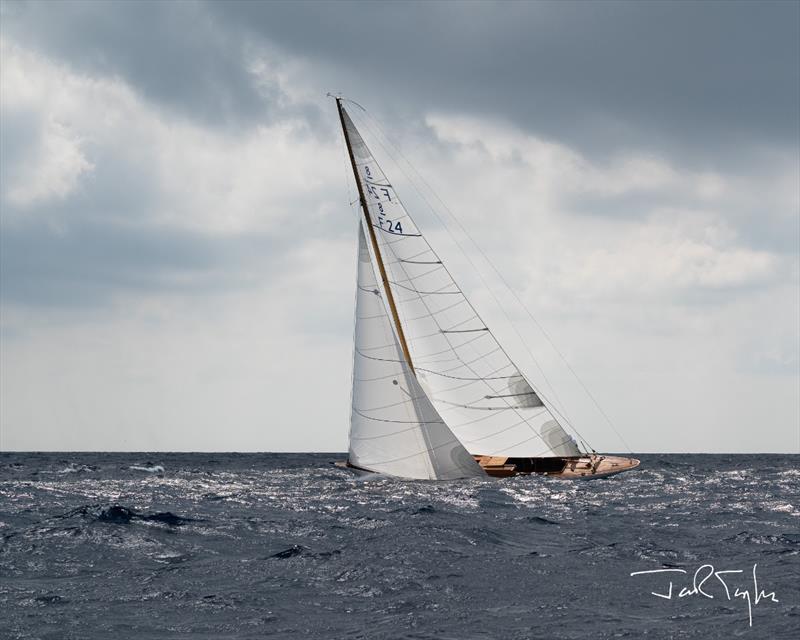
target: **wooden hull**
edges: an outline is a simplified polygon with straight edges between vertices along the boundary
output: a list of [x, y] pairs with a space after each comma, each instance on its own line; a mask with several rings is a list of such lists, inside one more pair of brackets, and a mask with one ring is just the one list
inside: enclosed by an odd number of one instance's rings
[[[640, 463], [639, 459], [594, 454], [581, 457], [559, 458], [515, 458], [475, 455], [475, 459], [485, 472], [491, 477], [507, 477], [519, 475], [541, 475], [563, 479], [597, 479], [607, 477], [636, 468]], [[338, 467], [348, 469], [360, 475], [375, 473], [352, 465], [346, 461], [338, 461], [332, 464]]]
[[641, 463], [638, 459], [594, 454], [580, 457], [558, 458], [513, 458], [493, 456], [473, 456], [487, 474], [494, 477], [506, 477], [518, 475], [541, 475], [566, 479], [593, 479], [611, 476], [637, 467]]

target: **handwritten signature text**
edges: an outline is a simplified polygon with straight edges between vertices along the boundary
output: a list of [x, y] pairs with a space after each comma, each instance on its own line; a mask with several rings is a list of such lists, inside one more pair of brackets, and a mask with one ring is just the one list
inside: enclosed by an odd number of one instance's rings
[[[752, 575], [752, 588], [743, 589], [737, 586], [732, 593], [729, 587], [730, 574], [743, 574], [744, 570], [716, 570], [712, 564], [704, 564], [695, 571], [690, 585], [683, 586], [677, 594], [677, 599], [695, 595], [713, 599], [714, 595], [710, 593], [712, 585], [721, 584], [727, 601], [739, 598], [747, 603], [749, 624], [752, 628], [753, 614], [753, 607], [764, 601], [779, 603], [775, 593], [759, 588], [757, 572], [757, 564], [753, 564]], [[629, 576], [638, 576], [648, 574], [688, 574], [688, 570], [677, 568], [664, 568], [632, 572]], [[671, 578], [666, 592], [650, 592], [654, 596], [669, 600], [673, 600], [673, 581]], [[705, 584], [713, 578], [715, 579], [709, 585]]]

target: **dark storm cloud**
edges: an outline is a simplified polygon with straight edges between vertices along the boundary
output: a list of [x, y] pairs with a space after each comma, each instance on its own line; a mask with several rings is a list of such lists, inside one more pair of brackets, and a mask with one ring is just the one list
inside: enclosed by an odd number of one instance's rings
[[248, 266], [257, 265], [260, 273], [269, 272], [275, 262], [287, 253], [274, 236], [253, 234], [222, 237], [162, 227], [132, 227], [114, 222], [78, 220], [66, 228], [29, 223], [6, 225], [0, 238], [0, 286], [4, 302], [38, 306], [86, 309], [107, 304], [119, 293], [135, 291], [147, 293], [170, 292], [207, 294], [254, 284], [247, 280]]
[[387, 3], [282, 3], [228, 2], [208, 5], [217, 16], [321, 65], [331, 89], [342, 83], [359, 98], [392, 106], [418, 104], [422, 110], [445, 109], [504, 117], [525, 128], [567, 142], [588, 152], [640, 145], [698, 151], [704, 159], [719, 153], [730, 154], [738, 145], [760, 141], [782, 146], [797, 145], [800, 96], [800, 4], [796, 2], [721, 2]]
[[[248, 70], [248, 57], [276, 47], [307, 62], [305, 82], [324, 91], [341, 89], [376, 111], [401, 110], [417, 116], [439, 110], [504, 118], [533, 133], [550, 137], [597, 155], [639, 146], [680, 154], [681, 163], [738, 164], [743, 175], [752, 171], [753, 155], [738, 153], [740, 147], [755, 143], [795, 150], [798, 143], [800, 4], [795, 2], [725, 3], [548, 3], [152, 2], [2, 3], [2, 35], [91, 76], [118, 76], [148, 101], [206, 126], [235, 125], [243, 128], [265, 122], [285, 108], [278, 85], [265, 85]], [[145, 221], [161, 205], [159, 188], [148, 159], [131, 150], [93, 147], [90, 140], [83, 148], [95, 168], [77, 191], [43, 211], [30, 211], [28, 226], [3, 225], [3, 298], [34, 303], [105, 300], [114, 287], [174, 286], [177, 274], [206, 272], [225, 260], [229, 269], [251, 256], [243, 239], [216, 242], [202, 235], [156, 229]], [[4, 113], [1, 162], [2, 182], [31, 149], [40, 130], [24, 113]], [[756, 220], [752, 231], [755, 241], [772, 246], [791, 235]], [[632, 203], [609, 199], [596, 205], [611, 215], [625, 215]], [[319, 117], [316, 105], [294, 106], [309, 121]], [[784, 246], [794, 250], [796, 234]]]
[[[800, 2], [503, 2], [499, 3], [259, 2], [174, 2], [4, 3], [3, 33], [90, 72], [119, 75], [147, 97], [210, 123], [250, 123], [265, 119], [281, 100], [279, 88], [261, 86], [247, 68], [246, 47], [276, 46], [309, 62], [309, 79], [320, 91], [341, 89], [377, 110], [397, 109], [424, 112], [440, 109], [503, 117], [530, 131], [560, 140], [591, 154], [639, 145], [682, 154], [682, 160], [737, 162], [737, 149], [754, 142], [794, 148], [798, 144], [800, 97]], [[305, 107], [305, 115], [312, 120], [319, 118], [315, 108]]]
[[245, 64], [242, 40], [237, 33], [218, 28], [211, 14], [192, 3], [182, 2], [10, 2], [3, 6], [3, 35], [24, 46], [32, 47], [89, 75], [120, 76], [147, 99], [210, 125], [227, 125], [263, 121], [268, 115], [268, 107], [278, 97], [275, 88], [258, 85]]
[[41, 124], [36, 114], [31, 112], [3, 110], [0, 125], [0, 198], [6, 196], [5, 192], [9, 183], [13, 181], [15, 171], [21, 166], [30, 162], [32, 154], [37, 147], [41, 133]]

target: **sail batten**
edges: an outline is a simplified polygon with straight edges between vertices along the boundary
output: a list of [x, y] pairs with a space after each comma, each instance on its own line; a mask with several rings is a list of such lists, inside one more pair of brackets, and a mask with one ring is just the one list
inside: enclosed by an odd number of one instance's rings
[[[471, 453], [505, 455], [511, 457], [580, 455], [578, 448], [557, 421], [464, 294], [400, 201], [391, 183], [375, 160], [346, 111], [340, 107], [343, 122], [352, 152], [351, 156], [371, 234], [385, 270], [382, 289], [394, 302], [398, 327], [404, 338], [405, 358], [415, 363], [403, 385], [417, 384], [432, 410], [446, 417], [446, 425]], [[359, 374], [354, 377], [363, 383], [366, 378], [375, 383], [389, 379], [382, 375], [367, 376]], [[373, 345], [362, 345], [374, 359], [384, 357]], [[555, 424], [564, 437], [549, 437]], [[477, 421], [474, 414], [487, 413], [487, 418]], [[452, 385], [453, 379], [469, 383]]]

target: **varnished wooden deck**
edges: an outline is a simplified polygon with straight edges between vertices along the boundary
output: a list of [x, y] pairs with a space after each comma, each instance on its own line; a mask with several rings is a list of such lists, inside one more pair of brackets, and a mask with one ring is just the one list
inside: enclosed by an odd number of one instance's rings
[[516, 475], [542, 475], [567, 479], [591, 479], [611, 476], [637, 467], [640, 463], [638, 459], [596, 454], [587, 456], [565, 459], [565, 463], [562, 469], [558, 471], [523, 471], [507, 457], [489, 456], [474, 456], [476, 460], [488, 475], [495, 477], [506, 477]]

